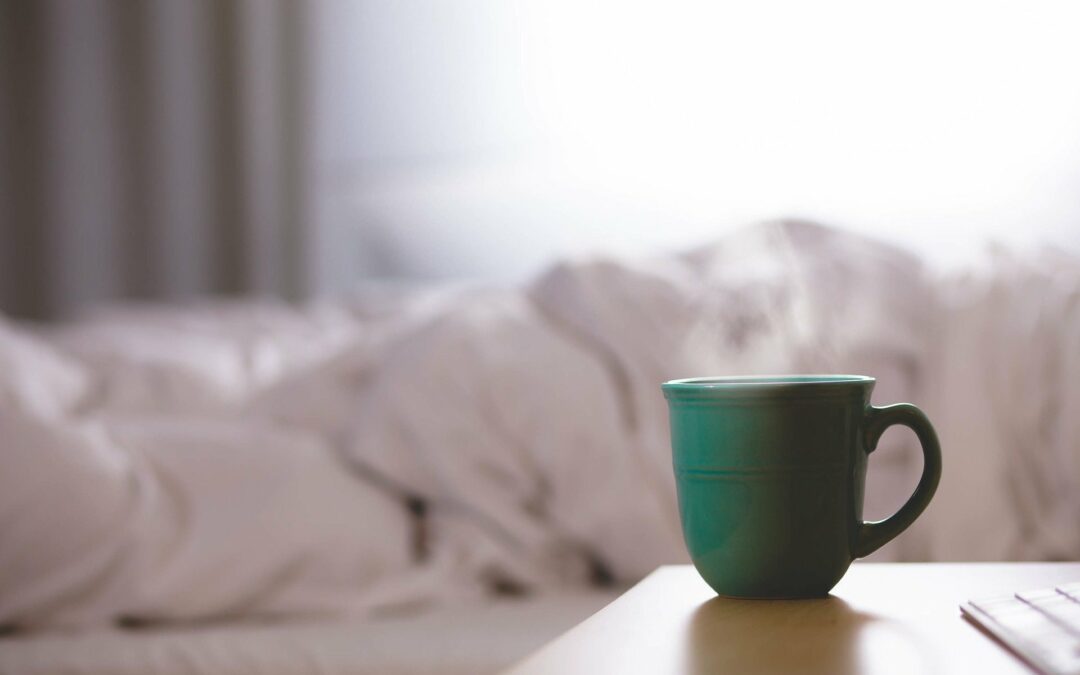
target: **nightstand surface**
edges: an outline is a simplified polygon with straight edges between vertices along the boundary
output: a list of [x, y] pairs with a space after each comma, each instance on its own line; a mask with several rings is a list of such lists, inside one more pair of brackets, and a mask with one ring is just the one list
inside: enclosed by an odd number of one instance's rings
[[508, 671], [514, 675], [594, 673], [873, 673], [1029, 673], [1034, 672], [1009, 651], [960, 616], [960, 602], [1080, 580], [1080, 563], [855, 563], [827, 599], [781, 601], [742, 600], [717, 597], [691, 566], [663, 566], [596, 614]]

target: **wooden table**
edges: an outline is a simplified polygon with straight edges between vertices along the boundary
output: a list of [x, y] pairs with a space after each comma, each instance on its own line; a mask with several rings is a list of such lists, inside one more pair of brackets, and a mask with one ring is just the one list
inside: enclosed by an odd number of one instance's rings
[[1080, 580], [1080, 563], [1041, 563], [907, 564], [855, 563], [828, 599], [781, 601], [741, 600], [717, 597], [690, 566], [661, 567], [608, 606], [510, 670], [515, 675], [535, 674], [674, 673], [1032, 673], [1023, 662], [962, 617], [957, 606], [964, 601]]

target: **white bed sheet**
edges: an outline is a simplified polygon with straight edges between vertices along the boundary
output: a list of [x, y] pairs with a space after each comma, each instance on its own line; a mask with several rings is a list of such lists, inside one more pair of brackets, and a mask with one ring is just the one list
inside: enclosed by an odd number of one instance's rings
[[283, 675], [321, 673], [340, 675], [415, 675], [428, 673], [474, 675], [498, 672], [599, 610], [618, 594], [611, 592], [589, 591], [435, 609], [410, 616], [332, 621], [297, 621], [269, 624], [241, 623], [142, 629], [101, 629], [69, 634], [53, 632], [0, 638], [0, 673], [7, 675]]

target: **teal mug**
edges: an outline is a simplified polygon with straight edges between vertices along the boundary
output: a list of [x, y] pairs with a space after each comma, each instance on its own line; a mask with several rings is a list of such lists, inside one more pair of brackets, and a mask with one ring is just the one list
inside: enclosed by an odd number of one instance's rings
[[[874, 378], [854, 375], [812, 375], [804, 376], [699, 378], [669, 381], [661, 386], [669, 404], [673, 460], [683, 534], [693, 563], [707, 583], [720, 595], [749, 598], [793, 598], [825, 596], [857, 558], [869, 555], [910, 526], [930, 502], [941, 476], [941, 456], [936, 434], [927, 417], [915, 406], [903, 403], [878, 408], [869, 404]], [[921, 443], [924, 460], [923, 474], [913, 494], [895, 515], [880, 522], [862, 521], [864, 487], [868, 456], [887, 427], [897, 424], [912, 428]]]

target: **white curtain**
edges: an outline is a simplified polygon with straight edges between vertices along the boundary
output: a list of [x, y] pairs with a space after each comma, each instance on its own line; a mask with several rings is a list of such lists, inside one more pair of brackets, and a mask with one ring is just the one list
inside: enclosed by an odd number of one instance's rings
[[296, 298], [307, 293], [309, 230], [302, 226], [306, 205], [304, 3], [283, 0], [149, 0], [141, 3], [112, 0], [10, 0], [0, 5], [0, 311], [15, 316], [44, 319], [71, 315], [86, 306], [118, 298], [176, 299], [211, 294], [262, 294]]

